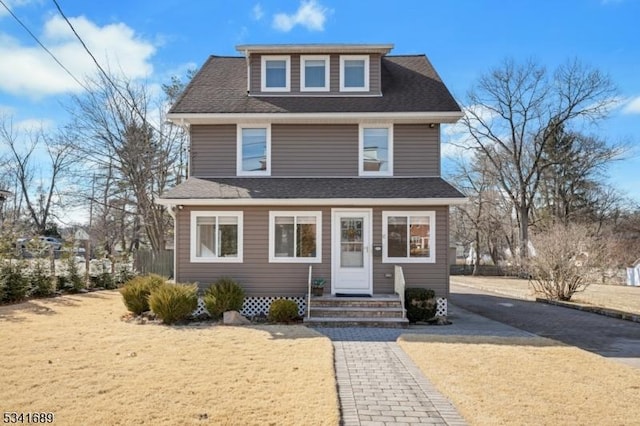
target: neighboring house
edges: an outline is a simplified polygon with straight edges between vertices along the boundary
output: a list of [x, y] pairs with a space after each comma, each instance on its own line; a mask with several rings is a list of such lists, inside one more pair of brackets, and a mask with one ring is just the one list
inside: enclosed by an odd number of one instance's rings
[[175, 280], [182, 282], [198, 282], [203, 288], [222, 276], [230, 276], [241, 282], [248, 296], [255, 298], [281, 296], [302, 297], [307, 293], [308, 267], [313, 265], [313, 276], [326, 278], [325, 294], [392, 294], [394, 290], [394, 265], [402, 265], [407, 286], [433, 288], [441, 298], [449, 295], [449, 206], [464, 201], [463, 195], [440, 177], [440, 123], [455, 123], [463, 113], [425, 55], [388, 55], [393, 46], [388, 44], [322, 44], [314, 45], [237, 45], [242, 57], [210, 57], [171, 108], [168, 119], [187, 128], [190, 135], [190, 178], [161, 196], [160, 203], [170, 207], [175, 217]]

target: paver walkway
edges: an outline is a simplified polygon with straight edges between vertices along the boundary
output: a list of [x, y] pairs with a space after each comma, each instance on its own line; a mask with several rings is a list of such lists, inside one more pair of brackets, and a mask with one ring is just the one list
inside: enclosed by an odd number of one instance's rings
[[450, 316], [454, 325], [437, 327], [433, 326], [413, 326], [407, 329], [365, 328], [314, 328], [332, 339], [335, 351], [335, 366], [341, 410], [342, 425], [349, 426], [430, 424], [435, 425], [466, 425], [465, 421], [449, 400], [438, 391], [404, 352], [395, 342], [401, 334], [416, 333], [469, 335], [531, 336], [531, 334], [475, 315], [461, 309], [450, 306]]

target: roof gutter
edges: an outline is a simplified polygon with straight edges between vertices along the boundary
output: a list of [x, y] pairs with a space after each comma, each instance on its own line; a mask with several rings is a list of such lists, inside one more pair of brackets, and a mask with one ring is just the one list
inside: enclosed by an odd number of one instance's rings
[[283, 113], [167, 113], [167, 119], [175, 123], [183, 120], [191, 124], [225, 124], [266, 122], [273, 123], [355, 123], [378, 122], [383, 121], [397, 123], [454, 123], [464, 116], [461, 111], [446, 111], [442, 112], [341, 112]]
[[155, 200], [156, 204], [168, 206], [391, 206], [437, 206], [458, 205], [467, 204], [468, 198], [459, 198], [346, 198], [306, 198], [302, 199], [298, 198], [276, 199], [271, 198], [257, 199], [248, 198], [236, 199], [203, 198], [189, 199], [176, 198], [172, 199], [166, 198], [159, 198]]

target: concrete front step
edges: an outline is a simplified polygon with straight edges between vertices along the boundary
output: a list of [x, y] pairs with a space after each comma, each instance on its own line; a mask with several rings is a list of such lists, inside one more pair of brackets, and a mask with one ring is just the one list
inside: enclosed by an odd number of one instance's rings
[[397, 328], [406, 328], [409, 324], [409, 320], [402, 318], [373, 318], [365, 317], [355, 318], [333, 317], [312, 317], [308, 318], [304, 317], [304, 325], [327, 327], [374, 327]]
[[355, 307], [378, 308], [401, 308], [401, 303], [398, 296], [392, 295], [380, 295], [382, 296], [366, 297], [340, 297], [330, 296], [312, 297], [310, 300], [310, 307]]
[[403, 311], [401, 307], [361, 307], [357, 306], [347, 307], [343, 306], [335, 307], [320, 306], [320, 307], [313, 306], [311, 309], [311, 314], [315, 317], [329, 317], [352, 318], [403, 318]]

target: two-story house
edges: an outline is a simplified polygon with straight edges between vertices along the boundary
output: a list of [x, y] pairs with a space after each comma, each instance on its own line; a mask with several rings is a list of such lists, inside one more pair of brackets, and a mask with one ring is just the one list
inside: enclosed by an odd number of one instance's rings
[[175, 279], [181, 282], [199, 282], [204, 288], [221, 276], [231, 276], [242, 284], [249, 299], [256, 301], [285, 296], [303, 299], [307, 292], [309, 264], [314, 277], [326, 278], [325, 295], [374, 295], [394, 293], [394, 265], [402, 266], [407, 286], [431, 288], [442, 298], [449, 294], [448, 255], [448, 225], [449, 205], [464, 201], [463, 195], [440, 177], [440, 124], [456, 122], [462, 115], [461, 110], [425, 55], [389, 55], [392, 44], [313, 44], [309, 45], [238, 45], [239, 57], [210, 56], [170, 110], [169, 119], [188, 128], [190, 136], [189, 179], [163, 195], [159, 202], [172, 208], [175, 216]]

